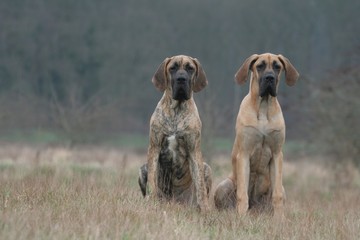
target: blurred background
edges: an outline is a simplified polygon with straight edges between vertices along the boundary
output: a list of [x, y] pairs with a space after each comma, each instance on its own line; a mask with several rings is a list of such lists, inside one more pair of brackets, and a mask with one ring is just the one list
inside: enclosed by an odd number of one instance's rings
[[239, 87], [234, 81], [234, 74], [246, 58], [254, 53], [272, 52], [286, 56], [297, 69], [301, 76], [297, 84], [290, 88], [282, 81], [279, 88], [279, 101], [282, 106], [287, 128], [286, 153], [291, 159], [295, 156], [321, 155], [337, 161], [348, 161], [360, 164], [360, 28], [360, 0], [309, 0], [297, 1], [275, 0], [271, 1], [231, 0], [184, 0], [180, 1], [112, 0], [103, 1], [91, 0], [1, 0], [0, 5], [0, 140], [4, 143], [21, 142], [33, 144], [64, 144], [70, 146], [87, 144], [108, 145], [145, 151], [148, 143], [149, 119], [162, 94], [155, 89], [150, 80], [159, 65], [166, 57], [179, 54], [187, 54], [199, 59], [207, 75], [209, 83], [207, 88], [195, 96], [203, 124], [202, 150], [210, 161], [217, 152], [223, 152], [230, 156], [234, 134], [235, 119], [242, 99], [248, 91], [248, 85]]

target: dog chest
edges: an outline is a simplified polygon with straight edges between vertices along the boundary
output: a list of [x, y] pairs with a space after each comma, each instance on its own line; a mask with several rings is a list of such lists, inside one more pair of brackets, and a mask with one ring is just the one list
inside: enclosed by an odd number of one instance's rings
[[241, 129], [238, 134], [241, 140], [240, 142], [241, 146], [251, 152], [254, 148], [258, 148], [269, 147], [272, 152], [276, 152], [282, 149], [278, 148], [281, 147], [284, 141], [285, 137], [285, 133], [284, 129], [277, 129], [267, 125], [258, 124], [257, 126], [246, 126]]
[[180, 181], [181, 182], [184, 177], [189, 173], [189, 164], [186, 157], [187, 155], [186, 144], [183, 136], [172, 135], [164, 138], [161, 153], [160, 151], [159, 162], [161, 170], [168, 176], [169, 180], [173, 185]]
[[239, 132], [241, 138], [239, 142], [242, 146], [241, 148], [246, 150], [249, 156], [250, 160], [251, 167], [251, 171], [265, 171], [274, 153], [281, 151], [282, 143], [284, 140], [284, 131], [269, 130], [267, 131], [263, 130], [253, 127], [244, 127], [240, 133]]

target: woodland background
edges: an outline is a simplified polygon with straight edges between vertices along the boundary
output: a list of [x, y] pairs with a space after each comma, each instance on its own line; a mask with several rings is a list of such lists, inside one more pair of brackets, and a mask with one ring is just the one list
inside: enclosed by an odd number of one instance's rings
[[[360, 0], [257, 0], [188, 0], [174, 1], [156, 0], [0, 0], [0, 239], [346, 239], [360, 239], [360, 136]], [[294, 87], [288, 87], [282, 79], [278, 97], [285, 117], [287, 136], [284, 148], [283, 184], [286, 192], [285, 221], [278, 222], [266, 214], [249, 212], [246, 216], [239, 217], [234, 210], [216, 211], [213, 201], [213, 190], [231, 171], [231, 150], [234, 139], [234, 128], [240, 102], [248, 91], [248, 84], [240, 87], [234, 83], [234, 74], [250, 54], [268, 52], [285, 55], [302, 75]], [[191, 207], [171, 202], [144, 201], [137, 184], [138, 167], [145, 163], [150, 117], [162, 94], [152, 85], [151, 79], [159, 64], [167, 57], [179, 54], [187, 54], [199, 59], [208, 77], [209, 85], [195, 97], [203, 124], [202, 135], [202, 151], [213, 172], [213, 185], [209, 200], [211, 211], [203, 215]]]
[[337, 161], [352, 161], [359, 164], [360, 144], [360, 78], [360, 1], [314, 0], [295, 1], [277, 0], [271, 1], [229, 0], [225, 1], [211, 0], [153, 1], [109, 0], [105, 1], [87, 0], [30, 0], [1, 0], [0, 5], [0, 139], [5, 142], [20, 141], [51, 144], [66, 143], [70, 145], [81, 144], [116, 144], [121, 147], [131, 146], [146, 149], [149, 119], [161, 95], [151, 83], [151, 77], [164, 58], [179, 54], [187, 54], [199, 59], [208, 77], [209, 86], [195, 96], [203, 123], [203, 150], [210, 159], [214, 149], [230, 151], [234, 135], [235, 118], [241, 101], [248, 90], [248, 85], [241, 87], [235, 84], [233, 77], [238, 68], [247, 57], [254, 53], [270, 52], [287, 56], [302, 76], [292, 89], [282, 81], [280, 87], [279, 100], [282, 106], [287, 127], [287, 149], [295, 154], [324, 154]]

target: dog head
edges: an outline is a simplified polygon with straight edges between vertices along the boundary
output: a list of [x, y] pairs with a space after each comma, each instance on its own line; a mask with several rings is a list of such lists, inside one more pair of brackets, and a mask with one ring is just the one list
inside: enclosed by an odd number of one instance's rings
[[251, 84], [257, 84], [258, 87], [253, 88], [257, 90], [260, 97], [266, 97], [270, 95], [273, 97], [277, 97], [277, 90], [279, 82], [281, 72], [285, 71], [286, 82], [289, 86], [293, 86], [296, 82], [299, 76], [297, 71], [287, 58], [281, 55], [275, 55], [270, 53], [266, 53], [261, 55], [255, 54], [246, 59], [242, 66], [240, 68], [235, 75], [235, 79], [238, 84], [242, 84], [246, 82], [248, 75], [249, 69], [252, 73]]
[[163, 92], [164, 91], [168, 91], [171, 95], [174, 100], [183, 101], [190, 99], [192, 96], [192, 91], [197, 92], [201, 90], [206, 86], [208, 82], [204, 71], [199, 61], [195, 58], [183, 55], [178, 55], [170, 58], [166, 58], [160, 65], [153, 77], [152, 81], [156, 88]]

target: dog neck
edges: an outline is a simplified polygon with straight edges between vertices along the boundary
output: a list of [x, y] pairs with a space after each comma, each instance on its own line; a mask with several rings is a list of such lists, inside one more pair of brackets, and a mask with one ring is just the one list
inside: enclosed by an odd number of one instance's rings
[[273, 108], [277, 106], [277, 98], [270, 95], [269, 95], [262, 97], [257, 93], [258, 94], [250, 94], [250, 98], [253, 106], [253, 109], [255, 109], [257, 115], [257, 119], [260, 120], [269, 120], [269, 116], [270, 116], [269, 112], [273, 111], [275, 109]]
[[168, 109], [169, 111], [167, 114], [171, 116], [172, 115], [177, 115], [181, 112], [187, 112], [192, 105], [193, 101], [192, 95], [190, 99], [181, 101], [173, 99], [171, 95], [166, 91], [163, 96], [161, 100], [161, 102], [165, 105], [169, 107], [165, 108], [162, 109]]
[[278, 105], [277, 98], [278, 97], [274, 97], [269, 94], [263, 97], [259, 96], [260, 91], [259, 84], [254, 82], [256, 81], [254, 80], [250, 82], [250, 89], [249, 96], [251, 100], [253, 107], [256, 111], [258, 120], [268, 120], [269, 112], [273, 111], [276, 106]]

